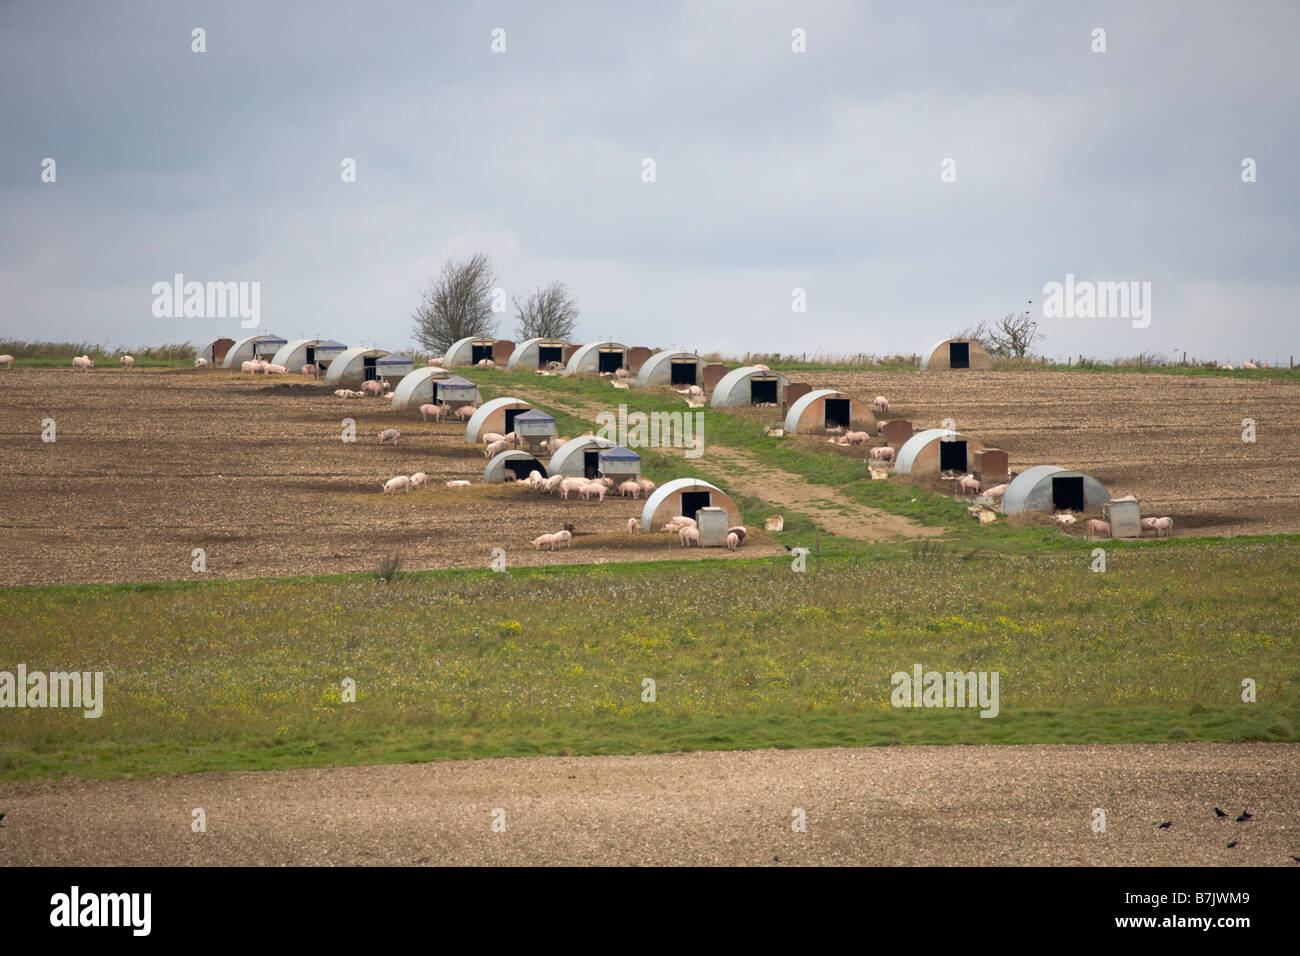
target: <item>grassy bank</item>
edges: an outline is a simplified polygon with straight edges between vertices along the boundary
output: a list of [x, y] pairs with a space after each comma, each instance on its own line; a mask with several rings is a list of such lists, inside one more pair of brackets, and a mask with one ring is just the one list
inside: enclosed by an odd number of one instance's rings
[[[1294, 540], [1240, 540], [1175, 548], [1114, 550], [1106, 573], [1092, 573], [1086, 552], [982, 560], [813, 558], [802, 575], [784, 561], [650, 563], [483, 572], [422, 572], [385, 585], [370, 576], [130, 586], [88, 586], [0, 590], [0, 669], [104, 671], [106, 703], [99, 720], [66, 710], [34, 709], [0, 711], [0, 780], [66, 775], [102, 778], [192, 771], [558, 753], [601, 753], [905, 743], [1018, 743], [1300, 739], [1300, 657], [1297, 653], [1300, 560]], [[984, 720], [974, 710], [892, 709], [889, 675], [917, 663], [928, 669], [998, 671], [1001, 714]], [[1242, 679], [1257, 682], [1259, 703], [1241, 702]], [[340, 700], [344, 677], [356, 680], [356, 703]], [[656, 681], [657, 701], [642, 702], [644, 679]]]

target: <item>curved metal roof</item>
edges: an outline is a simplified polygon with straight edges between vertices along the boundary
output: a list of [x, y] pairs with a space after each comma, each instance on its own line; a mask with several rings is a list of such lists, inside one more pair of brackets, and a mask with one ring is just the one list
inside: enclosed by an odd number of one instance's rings
[[567, 343], [550, 338], [542, 337], [536, 337], [522, 341], [511, 354], [506, 364], [506, 368], [514, 368], [520, 365], [524, 355], [531, 350], [535, 351], [540, 346], [556, 347], [563, 348]]
[[715, 407], [740, 404], [748, 404], [748, 397], [742, 400], [738, 394], [733, 395], [738, 386], [752, 378], [759, 377], [775, 377], [785, 385], [789, 386], [789, 381], [783, 374], [767, 369], [761, 369], [755, 366], [741, 366], [729, 372], [721, 378], [715, 386], [709, 403]]
[[637, 374], [636, 382], [637, 386], [647, 386], [655, 372], [660, 370], [669, 375], [672, 362], [693, 358], [698, 368], [702, 368], [705, 363], [702, 357], [692, 352], [667, 350], [654, 353], [642, 365]]
[[644, 531], [653, 531], [654, 514], [670, 495], [682, 491], [707, 490], [721, 496], [738, 512], [728, 496], [714, 485], [701, 479], [687, 478], [679, 478], [667, 482], [656, 489], [646, 500], [641, 517], [641, 525]]
[[292, 355], [296, 351], [320, 344], [320, 340], [314, 339], [301, 339], [289, 341], [278, 349], [271, 360], [272, 364], [288, 367]]
[[[525, 451], [516, 449], [502, 452], [492, 458], [485, 467], [484, 474], [484, 481], [490, 483], [499, 483], [504, 480], [505, 462], [518, 459], [535, 460], [535, 456]], [[550, 472], [544, 463], [537, 461], [537, 470], [545, 477], [549, 477]]]
[[415, 404], [423, 404], [432, 401], [433, 392], [432, 381], [445, 379], [452, 374], [439, 366], [427, 366], [416, 370], [402, 378], [394, 390], [392, 402], [392, 408], [403, 411]]
[[559, 473], [576, 476], [583, 475], [584, 469], [583, 452], [592, 447], [600, 449], [610, 449], [617, 447], [614, 441], [588, 434], [571, 439], [554, 452], [549, 461], [549, 467], [552, 474]]
[[927, 429], [915, 434], [904, 443], [895, 456], [894, 474], [909, 474], [914, 460], [923, 448], [935, 441], [947, 438], [963, 441], [968, 441], [967, 436], [961, 433], [947, 429]]
[[[250, 345], [259, 336], [250, 336], [235, 341], [229, 348], [226, 353], [223, 363], [223, 368], [232, 368], [236, 354], [240, 352], [246, 345]], [[242, 362], [247, 359], [241, 359]]]
[[1017, 514], [1029, 510], [1052, 510], [1052, 479], [1059, 477], [1082, 477], [1084, 481], [1085, 510], [1100, 509], [1101, 505], [1109, 499], [1109, 493], [1098, 480], [1087, 474], [1051, 465], [1038, 465], [1027, 469], [1013, 479], [1008, 485], [999, 508], [1004, 514]]
[[444, 354], [444, 365], [459, 364], [470, 365], [472, 356], [471, 346], [475, 344], [482, 345], [493, 345], [496, 340], [485, 336], [472, 336], [460, 339], [451, 345]]
[[804, 411], [814, 402], [819, 399], [836, 396], [851, 400], [851, 396], [837, 389], [817, 389], [803, 395], [790, 406], [783, 424], [784, 430], [788, 433], [797, 433], [797, 424]]
[[480, 406], [466, 424], [466, 442], [472, 444], [478, 444], [478, 435], [488, 417], [498, 410], [520, 405], [530, 408], [534, 407], [528, 401], [515, 397], [499, 397], [487, 402]]
[[343, 380], [351, 371], [349, 367], [357, 360], [372, 356], [377, 357], [382, 357], [389, 354], [387, 350], [361, 347], [355, 347], [342, 352], [331, 363], [322, 384], [341, 384]]
[[590, 342], [582, 346], [574, 352], [566, 366], [566, 374], [577, 374], [587, 357], [604, 349], [622, 350], [626, 356], [627, 346], [612, 341]]
[[[223, 367], [228, 368], [234, 367], [233, 363], [240, 352], [245, 346], [254, 346], [268, 344], [285, 344], [286, 340], [272, 333], [270, 334], [260, 334], [246, 337], [235, 342], [229, 349], [223, 362]], [[246, 357], [238, 360], [241, 362], [252, 356], [254, 350], [250, 349]]]

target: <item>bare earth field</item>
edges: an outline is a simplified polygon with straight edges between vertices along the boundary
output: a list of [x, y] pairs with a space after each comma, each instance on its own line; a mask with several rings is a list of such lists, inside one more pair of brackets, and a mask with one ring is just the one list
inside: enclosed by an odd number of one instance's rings
[[[869, 400], [882, 393], [892, 402], [891, 417], [911, 419], [916, 428], [938, 427], [944, 418], [952, 418], [962, 433], [1008, 452], [1015, 472], [1041, 463], [1082, 470], [1099, 479], [1114, 496], [1136, 493], [1145, 514], [1173, 516], [1176, 534], [1203, 536], [1300, 532], [1300, 383], [1159, 374], [1024, 371], [882, 372], [877, 371], [791, 372], [789, 378], [822, 387], [836, 386]], [[1247, 417], [1257, 422], [1257, 443], [1242, 443], [1242, 422]]]
[[[407, 569], [490, 566], [493, 548], [505, 548], [509, 565], [732, 557], [725, 549], [684, 549], [669, 535], [629, 536], [625, 524], [645, 502], [608, 497], [604, 503], [539, 495], [512, 485], [484, 486], [482, 450], [464, 442], [464, 424], [423, 423], [417, 413], [397, 413], [382, 399], [339, 399], [323, 386], [186, 370], [99, 370], [21, 369], [0, 373], [0, 585], [198, 579], [190, 570], [193, 548], [206, 549], [208, 577], [232, 578], [371, 571], [387, 552], [404, 551]], [[576, 527], [572, 550], [536, 552], [528, 542], [541, 533], [559, 530], [568, 521]], [[409, 494], [382, 495], [383, 479], [424, 470], [433, 485]], [[783, 552], [779, 545], [752, 528], [739, 558]], [[400, 444], [379, 446], [376, 434], [388, 426], [401, 429]], [[41, 421], [55, 419], [57, 442], [41, 442]], [[356, 420], [357, 443], [340, 440], [345, 417]], [[445, 481], [464, 478], [476, 483], [470, 488], [446, 488]]]
[[[190, 579], [193, 548], [206, 549], [208, 576], [231, 578], [374, 570], [383, 553], [403, 551], [408, 569], [488, 566], [494, 548], [505, 548], [509, 564], [732, 557], [720, 550], [683, 549], [669, 536], [628, 536], [626, 519], [641, 514], [639, 501], [566, 502], [511, 486], [482, 486], [483, 456], [464, 442], [462, 424], [424, 424], [415, 413], [396, 413], [381, 399], [337, 399], [324, 386], [187, 370], [94, 370], [21, 368], [0, 373], [0, 585]], [[1148, 374], [1024, 372], [854, 372], [793, 372], [793, 380], [844, 388], [868, 399], [886, 393], [894, 404], [893, 415], [927, 428], [950, 416], [972, 437], [1009, 450], [1015, 471], [1038, 463], [1080, 468], [1098, 477], [1114, 494], [1137, 493], [1146, 514], [1171, 514], [1176, 534], [1219, 535], [1300, 532], [1300, 383]], [[914, 536], [934, 530], [861, 505], [835, 514], [836, 492], [779, 472], [766, 475], [750, 454], [718, 446], [706, 456], [734, 473], [737, 487], [779, 505], [822, 511], [840, 524], [832, 533], [858, 538]], [[578, 529], [570, 552], [535, 552], [528, 541], [567, 522]], [[383, 479], [421, 470], [431, 475], [432, 487], [407, 495], [380, 495]], [[753, 527], [738, 557], [779, 553], [780, 546]], [[404, 432], [399, 446], [378, 446], [375, 434], [394, 425]], [[1241, 419], [1258, 422], [1258, 443], [1241, 442]], [[340, 441], [343, 418], [357, 420], [357, 444]], [[41, 421], [55, 419], [57, 442], [40, 442]], [[470, 489], [447, 489], [444, 482], [457, 477], [476, 482]], [[543, 391], [530, 379], [523, 383], [541, 400]]]
[[[0, 863], [7, 865], [779, 865], [1293, 865], [1289, 855], [1300, 855], [1300, 819], [1294, 797], [1300, 786], [1300, 745], [1191, 743], [1162, 745], [1003, 747], [928, 747], [724, 752], [639, 756], [548, 757], [287, 771], [204, 774], [138, 781], [33, 783], [0, 787], [7, 825], [0, 833]], [[190, 831], [195, 807], [205, 810], [207, 833]], [[806, 812], [807, 832], [791, 832], [795, 807]], [[1105, 833], [1093, 833], [1094, 807], [1105, 811]], [[492, 832], [492, 813], [504, 809], [506, 832]], [[1244, 808], [1254, 817], [1243, 824], [1232, 820]], [[1231, 813], [1216, 819], [1215, 805]]]

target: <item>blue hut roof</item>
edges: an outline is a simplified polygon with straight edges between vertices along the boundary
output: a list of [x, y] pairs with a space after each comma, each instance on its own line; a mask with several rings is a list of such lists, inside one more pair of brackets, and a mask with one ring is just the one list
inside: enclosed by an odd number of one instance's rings
[[617, 446], [612, 448], [599, 451], [599, 459], [603, 460], [620, 461], [640, 461], [640, 455], [628, 449], [621, 446]]

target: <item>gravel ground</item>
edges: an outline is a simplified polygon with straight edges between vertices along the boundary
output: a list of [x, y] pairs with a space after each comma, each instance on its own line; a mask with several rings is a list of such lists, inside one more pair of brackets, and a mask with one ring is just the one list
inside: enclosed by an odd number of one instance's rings
[[[31, 783], [0, 786], [0, 809], [8, 813], [0, 837], [0, 862], [10, 865], [367, 865], [676, 865], [879, 864], [894, 865], [1294, 865], [1289, 855], [1300, 855], [1300, 744], [1178, 744], [1100, 746], [875, 748], [511, 759], [290, 771], [205, 774], [139, 781]], [[192, 809], [205, 810], [207, 833], [191, 832]], [[807, 812], [807, 832], [791, 832], [794, 807]], [[1106, 832], [1093, 833], [1094, 807], [1106, 811]], [[505, 832], [492, 831], [492, 813], [505, 810]], [[1245, 823], [1233, 822], [1244, 808], [1254, 816]], [[1230, 813], [1216, 819], [1215, 805]]]

